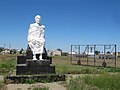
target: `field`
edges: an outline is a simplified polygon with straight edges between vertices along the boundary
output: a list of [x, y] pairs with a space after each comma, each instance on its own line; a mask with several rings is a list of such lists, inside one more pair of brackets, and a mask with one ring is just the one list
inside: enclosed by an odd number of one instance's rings
[[73, 56], [71, 60], [70, 58], [72, 64], [77, 64], [77, 60], [80, 60], [82, 65], [86, 65], [95, 66], [102, 66], [102, 63], [105, 62], [107, 67], [116, 67], [120, 68], [120, 58], [115, 58], [117, 59], [113, 58], [101, 59], [100, 60], [99, 56], [96, 55], [94, 58], [94, 56], [90, 57], [91, 56], [86, 57], [82, 58], [84, 57], [81, 58]]
[[[65, 56], [54, 56], [53, 59], [53, 65], [55, 65], [56, 69], [56, 73], [59, 74], [66, 74], [66, 81], [64, 82], [62, 82], [59, 84], [63, 86], [67, 89], [65, 90], [119, 90], [120, 88], [120, 68], [108, 67], [104, 68], [106, 67], [94, 66], [78, 65], [77, 66], [77, 62], [74, 62], [73, 66], [70, 62], [70, 61], [69, 57]], [[5, 76], [10, 74], [14, 72], [15, 72], [16, 62], [16, 55], [0, 55], [0, 75], [5, 77]], [[7, 85], [5, 80], [0, 83], [0, 87], [10, 86], [8, 84]], [[31, 90], [49, 90], [49, 88], [47, 87], [42, 87], [42, 89], [28, 89]], [[118, 63], [120, 59], [117, 59], [117, 61]], [[47, 85], [49, 86], [50, 85], [46, 83], [46, 85]], [[119, 64], [116, 65], [119, 66]], [[7, 90], [6, 88], [5, 90]], [[27, 84], [26, 85], [27, 87]]]

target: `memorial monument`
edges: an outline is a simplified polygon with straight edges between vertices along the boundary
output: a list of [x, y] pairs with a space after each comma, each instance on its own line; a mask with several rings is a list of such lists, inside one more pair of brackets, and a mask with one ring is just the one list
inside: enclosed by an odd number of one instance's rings
[[24, 83], [26, 79], [32, 81], [34, 80], [39, 82], [45, 80], [49, 80], [47, 79], [54, 81], [64, 81], [65, 79], [65, 75], [57, 75], [55, 71], [55, 66], [52, 65], [52, 57], [47, 56], [47, 53], [45, 47], [45, 26], [41, 24], [42, 17], [40, 15], [36, 15], [38, 16], [35, 16], [35, 23], [31, 24], [30, 25], [28, 32], [28, 45], [26, 54], [21, 56], [22, 55], [18, 56], [17, 57], [16, 74], [16, 76], [8, 76], [7, 79], [11, 80], [18, 83], [18, 82], [23, 83]]
[[18, 56], [17, 59], [17, 69], [16, 73], [17, 75], [22, 74], [40, 74], [51, 73], [55, 73], [55, 66], [51, 65], [52, 63], [52, 57], [48, 57], [47, 54], [45, 47], [45, 27], [46, 26], [42, 25], [42, 17], [40, 15], [36, 15], [35, 18], [35, 23], [30, 24], [30, 26], [28, 32], [28, 48], [25, 56]]

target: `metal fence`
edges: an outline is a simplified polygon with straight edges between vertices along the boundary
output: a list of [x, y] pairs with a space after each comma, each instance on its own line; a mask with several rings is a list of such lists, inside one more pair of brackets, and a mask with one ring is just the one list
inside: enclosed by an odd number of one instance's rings
[[101, 66], [106, 67], [106, 66], [110, 67], [108, 66], [112, 67], [116, 67], [116, 57], [117, 59], [116, 52], [116, 45], [114, 44], [110, 44], [112, 45], [71, 45], [71, 52], [69, 53], [70, 57], [70, 63], [73, 64], [77, 64], [75, 63], [79, 64], [84, 65]]

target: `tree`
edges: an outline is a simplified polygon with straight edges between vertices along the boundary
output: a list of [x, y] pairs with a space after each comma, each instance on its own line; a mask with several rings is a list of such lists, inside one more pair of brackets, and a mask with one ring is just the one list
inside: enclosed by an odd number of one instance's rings
[[19, 53], [22, 54], [24, 50], [23, 49], [22, 47]]
[[10, 49], [10, 54], [16, 54], [17, 50], [16, 52], [16, 49], [12, 49], [11, 51]]
[[59, 48], [56, 50], [61, 51], [63, 50]]
[[107, 54], [110, 54], [110, 51], [107, 51]]
[[95, 51], [96, 56], [97, 55], [100, 54], [100, 51]]
[[68, 53], [67, 52], [63, 52], [62, 55], [63, 56], [68, 56]]
[[0, 52], [1, 52], [5, 49], [3, 47], [0, 47]]

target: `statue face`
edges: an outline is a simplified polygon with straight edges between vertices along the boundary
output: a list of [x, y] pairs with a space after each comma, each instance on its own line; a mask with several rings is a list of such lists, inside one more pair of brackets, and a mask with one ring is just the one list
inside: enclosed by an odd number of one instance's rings
[[42, 22], [41, 21], [41, 16], [37, 15], [35, 18], [35, 22], [38, 23]]

